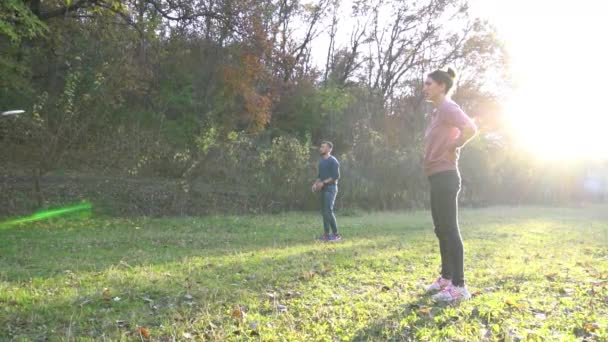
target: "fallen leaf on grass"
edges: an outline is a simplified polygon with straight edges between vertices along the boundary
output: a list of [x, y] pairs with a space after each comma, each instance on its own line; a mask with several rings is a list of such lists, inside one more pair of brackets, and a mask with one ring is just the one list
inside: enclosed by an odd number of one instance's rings
[[287, 312], [287, 307], [284, 305], [278, 304], [277, 307], [277, 311], [280, 312]]
[[424, 306], [422, 306], [417, 310], [421, 313], [426, 314], [430, 314], [431, 310], [431, 308]]
[[151, 335], [150, 334], [149, 330], [145, 327], [140, 327], [139, 326], [138, 331], [141, 337], [143, 337], [145, 339], [149, 339]]
[[584, 325], [584, 329], [589, 332], [591, 332], [600, 329], [600, 328], [599, 324], [595, 323], [588, 323]]
[[182, 333], [182, 337], [186, 339], [192, 339], [194, 337], [191, 333], [187, 332], [183, 332], [185, 333]]
[[240, 307], [235, 307], [232, 312], [231, 315], [233, 318], [238, 319], [242, 319], [244, 318], [246, 314], [242, 308]]
[[473, 298], [478, 296], [484, 293], [480, 290], [478, 290], [476, 291], [471, 292], [471, 297], [473, 297]]
[[545, 278], [549, 280], [550, 281], [555, 281], [557, 276], [557, 273], [553, 273], [545, 275]]

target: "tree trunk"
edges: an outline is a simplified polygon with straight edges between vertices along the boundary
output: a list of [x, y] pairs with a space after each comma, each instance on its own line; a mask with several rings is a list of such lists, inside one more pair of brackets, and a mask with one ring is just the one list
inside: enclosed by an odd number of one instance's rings
[[34, 15], [35, 14], [36, 16], [40, 16], [40, 5], [41, 1], [39, 0], [34, 0], [30, 2], [30, 9]]
[[43, 198], [40, 185], [41, 172], [39, 167], [34, 167], [32, 171], [33, 172], [34, 190], [34, 195], [36, 200], [37, 208], [41, 208], [43, 204]]

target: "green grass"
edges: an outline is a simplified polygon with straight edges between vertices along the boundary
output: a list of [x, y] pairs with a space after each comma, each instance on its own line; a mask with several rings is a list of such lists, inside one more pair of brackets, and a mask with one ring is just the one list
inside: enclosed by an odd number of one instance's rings
[[117, 219], [113, 218], [59, 219], [0, 229], [0, 340], [34, 341], [135, 340], [149, 339], [154, 341], [189, 340], [289, 341], [486, 340], [608, 340], [608, 207], [562, 209], [524, 208], [498, 208], [462, 211], [460, 221], [466, 249], [466, 277], [474, 298], [458, 305], [436, 305], [420, 289], [420, 284], [430, 282], [438, 273], [438, 248], [428, 212], [365, 214], [338, 218], [345, 240], [339, 243], [315, 243], [320, 218], [314, 214], [288, 214], [275, 216], [156, 219]]

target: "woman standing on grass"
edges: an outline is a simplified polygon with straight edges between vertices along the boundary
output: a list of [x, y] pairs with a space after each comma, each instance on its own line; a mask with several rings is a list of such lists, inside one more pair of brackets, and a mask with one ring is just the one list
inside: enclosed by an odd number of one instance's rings
[[432, 216], [436, 235], [439, 241], [441, 258], [441, 275], [430, 285], [426, 287], [427, 292], [438, 292], [432, 298], [436, 300], [448, 302], [470, 298], [470, 294], [465, 287], [464, 272], [464, 250], [458, 224], [458, 194], [460, 190], [461, 181], [458, 169], [458, 161], [460, 150], [477, 132], [476, 126], [472, 121], [450, 97], [456, 77], [454, 70], [448, 69], [447, 71], [437, 70], [429, 74], [424, 84], [424, 94], [427, 101], [432, 102], [434, 107], [430, 121], [425, 132], [424, 170], [429, 180], [431, 191], [430, 195]]

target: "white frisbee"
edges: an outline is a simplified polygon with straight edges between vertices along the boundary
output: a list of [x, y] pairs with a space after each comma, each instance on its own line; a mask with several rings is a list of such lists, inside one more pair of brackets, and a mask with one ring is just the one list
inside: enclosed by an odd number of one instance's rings
[[26, 111], [22, 110], [12, 110], [8, 111], [2, 112], [2, 116], [18, 115], [23, 113]]

